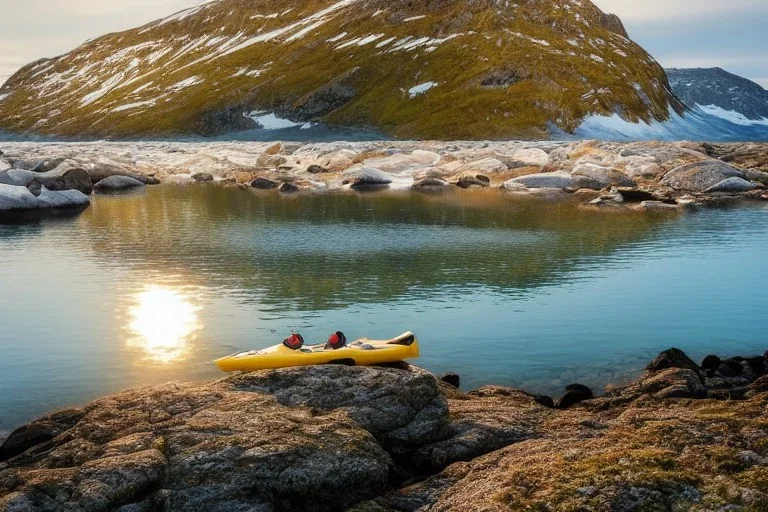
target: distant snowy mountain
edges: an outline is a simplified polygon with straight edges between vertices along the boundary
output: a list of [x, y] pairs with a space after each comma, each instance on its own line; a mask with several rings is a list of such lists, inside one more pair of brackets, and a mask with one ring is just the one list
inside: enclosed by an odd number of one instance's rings
[[726, 119], [734, 123], [747, 126], [752, 125], [768, 125], [768, 91], [758, 84], [747, 79], [725, 71], [719, 68], [698, 68], [696, 69], [668, 69], [667, 73], [674, 93], [689, 107], [698, 106], [712, 115]]
[[670, 110], [670, 118], [665, 121], [630, 123], [617, 115], [609, 116], [593, 115], [586, 117], [573, 134], [578, 137], [618, 140], [656, 139], [671, 140], [760, 141], [768, 141], [768, 91], [756, 83], [718, 68], [705, 69], [668, 69], [667, 73], [674, 93], [689, 107], [683, 115]]
[[573, 132], [587, 116], [620, 114], [623, 120], [650, 123], [668, 120], [671, 112], [683, 112], [660, 65], [629, 38], [619, 18], [604, 13], [588, 0], [527, 0], [523, 2], [489, 0], [214, 0], [135, 29], [97, 38], [60, 57], [38, 61], [23, 68], [0, 89], [0, 128], [10, 132], [109, 137], [204, 134], [210, 136], [253, 128], [276, 128], [297, 131], [313, 122], [336, 127], [366, 127], [394, 137], [455, 139], [546, 138], [558, 130]]

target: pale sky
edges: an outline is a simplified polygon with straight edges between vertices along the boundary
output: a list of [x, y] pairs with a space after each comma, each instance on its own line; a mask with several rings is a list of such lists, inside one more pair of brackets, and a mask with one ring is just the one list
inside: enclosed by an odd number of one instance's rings
[[[644, 47], [663, 65], [669, 67], [706, 67], [717, 66], [757, 81], [768, 88], [768, 32], [764, 29], [768, 22], [768, 1], [758, 0], [594, 0], [603, 10], [617, 14], [623, 19], [633, 39]], [[24, 64], [42, 57], [51, 57], [68, 51], [87, 39], [110, 32], [134, 27], [199, 3], [198, 0], [0, 0], [0, 81]]]

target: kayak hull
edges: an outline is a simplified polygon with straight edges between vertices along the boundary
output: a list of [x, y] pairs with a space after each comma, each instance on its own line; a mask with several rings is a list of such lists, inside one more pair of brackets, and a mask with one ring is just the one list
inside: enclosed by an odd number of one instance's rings
[[304, 348], [300, 350], [293, 350], [281, 344], [263, 350], [239, 353], [215, 361], [218, 368], [225, 372], [245, 371], [243, 372], [292, 367], [331, 364], [341, 364], [363, 366], [391, 363], [418, 358], [420, 354], [418, 340], [410, 331], [397, 338], [385, 341], [359, 340], [343, 348], [335, 350], [326, 349], [321, 346]]

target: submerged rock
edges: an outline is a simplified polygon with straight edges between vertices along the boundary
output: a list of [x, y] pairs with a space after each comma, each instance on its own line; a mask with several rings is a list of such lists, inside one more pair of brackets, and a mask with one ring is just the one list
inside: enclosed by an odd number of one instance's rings
[[260, 177], [255, 179], [250, 183], [250, 187], [253, 188], [263, 190], [268, 190], [275, 189], [279, 187], [279, 183], [275, 181], [266, 178]]
[[119, 191], [137, 188], [145, 186], [145, 184], [140, 181], [128, 176], [114, 175], [106, 178], [98, 182], [94, 185], [94, 189], [100, 191]]
[[476, 187], [484, 188], [489, 187], [491, 182], [490, 178], [484, 175], [480, 174], [466, 173], [460, 176], [459, 176], [456, 182], [456, 186], [465, 189]]
[[300, 191], [299, 187], [292, 183], [287, 182], [283, 182], [279, 187], [278, 189], [280, 193], [287, 194], [291, 194], [296, 193]]

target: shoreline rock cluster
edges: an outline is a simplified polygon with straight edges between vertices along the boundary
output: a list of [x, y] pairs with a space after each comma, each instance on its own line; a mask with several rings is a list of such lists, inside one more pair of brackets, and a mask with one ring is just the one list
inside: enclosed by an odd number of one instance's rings
[[595, 397], [589, 389], [574, 383], [558, 402], [514, 389], [492, 386], [465, 393], [455, 387], [459, 376], [451, 375], [442, 381], [425, 371], [404, 364], [384, 367], [323, 366], [254, 372], [203, 384], [175, 384], [132, 390], [42, 418], [13, 432], [0, 447], [0, 510], [78, 510], [130, 512], [164, 510], [352, 510], [356, 512], [510, 510], [766, 510], [768, 498], [768, 356], [723, 359], [710, 355], [699, 365], [675, 348], [661, 353], [635, 382]]
[[744, 199], [768, 200], [768, 143], [633, 142], [625, 143], [595, 141], [486, 142], [378, 141], [370, 142], [298, 143], [219, 142], [199, 143], [146, 142], [52, 143], [5, 143], [0, 158], [0, 184], [27, 187], [34, 194], [42, 185], [49, 190], [77, 189], [88, 195], [91, 189], [116, 191], [158, 183], [217, 183], [249, 189], [273, 190], [286, 194], [307, 191], [355, 190], [359, 191], [404, 190], [435, 192], [451, 189], [502, 189], [510, 194], [549, 198], [574, 197], [590, 208], [631, 207], [644, 210], [678, 210], [688, 206]]

